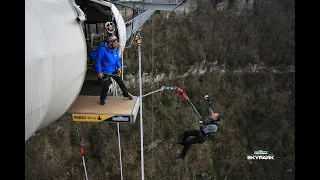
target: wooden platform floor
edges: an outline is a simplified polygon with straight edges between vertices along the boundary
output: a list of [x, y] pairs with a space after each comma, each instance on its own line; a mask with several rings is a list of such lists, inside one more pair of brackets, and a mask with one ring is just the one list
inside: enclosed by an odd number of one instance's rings
[[87, 96], [79, 95], [75, 102], [74, 102], [67, 112], [72, 113], [79, 113], [86, 114], [84, 113], [99, 114], [115, 114], [128, 115], [132, 115], [135, 104], [138, 103], [137, 100], [138, 98], [135, 96], [133, 96], [133, 100], [124, 99], [124, 97], [121, 97], [107, 96], [106, 103], [105, 105], [101, 105], [100, 102], [100, 96]]

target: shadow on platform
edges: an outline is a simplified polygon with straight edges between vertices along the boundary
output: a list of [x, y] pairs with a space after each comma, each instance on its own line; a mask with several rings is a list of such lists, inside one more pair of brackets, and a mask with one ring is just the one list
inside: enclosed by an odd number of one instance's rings
[[101, 91], [102, 87], [101, 82], [98, 80], [85, 80], [79, 95], [83, 95], [96, 96], [100, 96]]

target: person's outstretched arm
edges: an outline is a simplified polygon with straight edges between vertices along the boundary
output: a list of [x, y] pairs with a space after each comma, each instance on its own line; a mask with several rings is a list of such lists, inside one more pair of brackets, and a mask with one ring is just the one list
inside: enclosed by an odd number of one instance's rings
[[208, 104], [208, 116], [210, 116], [213, 112], [212, 107], [211, 109], [212, 104], [211, 100], [210, 100], [208, 95], [205, 95], [204, 97], [206, 100]]

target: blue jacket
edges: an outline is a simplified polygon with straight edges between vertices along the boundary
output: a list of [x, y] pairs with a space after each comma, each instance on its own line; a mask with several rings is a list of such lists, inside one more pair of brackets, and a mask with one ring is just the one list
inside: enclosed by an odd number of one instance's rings
[[89, 54], [89, 58], [94, 61], [95, 61], [100, 48], [104, 48], [105, 47], [104, 44], [105, 43], [101, 43], [100, 45]]
[[[115, 72], [118, 68], [121, 68], [120, 59], [117, 49], [114, 49], [103, 45], [105, 44], [103, 43], [102, 42], [99, 46], [99, 51], [98, 49], [97, 54], [95, 62], [96, 72], [99, 73], [106, 73], [110, 74]], [[101, 44], [104, 46], [104, 47], [101, 47]]]

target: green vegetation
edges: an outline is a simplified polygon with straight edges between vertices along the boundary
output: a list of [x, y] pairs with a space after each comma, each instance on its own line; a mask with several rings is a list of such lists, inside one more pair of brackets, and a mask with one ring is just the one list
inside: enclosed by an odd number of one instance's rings
[[[154, 76], [163, 73], [167, 76], [159, 82], [143, 84], [143, 95], [164, 85], [182, 88], [202, 115], [205, 111], [204, 94], [209, 94], [213, 101], [213, 109], [223, 115], [218, 131], [213, 138], [201, 145], [192, 146], [184, 160], [174, 159], [174, 154], [182, 148], [174, 143], [178, 134], [188, 129], [198, 128], [197, 117], [188, 104], [181, 96], [173, 92], [156, 93], [143, 98], [144, 158], [145, 179], [160, 180], [201, 179], [206, 180], [239, 179], [243, 180], [254, 179], [270, 180], [277, 179], [295, 179], [295, 72], [286, 72], [288, 67], [294, 66], [295, 58], [294, 2], [283, 0], [265, 1], [255, 4], [255, 9], [244, 16], [235, 16], [232, 10], [216, 12], [213, 8], [216, 1], [197, 0], [198, 6], [202, 9], [185, 15], [172, 13], [169, 19], [165, 19], [165, 14], [156, 12], [144, 26], [141, 33], [143, 37], [142, 54], [143, 72]], [[65, 179], [85, 179], [79, 148], [80, 140], [77, 133], [78, 124], [73, 122], [68, 114], [38, 133], [25, 143], [25, 179]], [[90, 180], [120, 179], [120, 167], [118, 145], [117, 125], [113, 123], [81, 123], [81, 130], [83, 139], [88, 176]], [[123, 175], [125, 180], [141, 180], [140, 137], [139, 113], [135, 124], [120, 124]], [[126, 72], [138, 74], [137, 47], [133, 46], [124, 53], [128, 68]], [[183, 76], [192, 66], [197, 66], [205, 60], [204, 67], [211, 68], [213, 62], [217, 62], [216, 67], [225, 68], [226, 72], [207, 70], [204, 74]], [[274, 155], [274, 160], [247, 160], [247, 156], [260, 149], [265, 150]], [[267, 68], [257, 73], [233, 73], [240, 68], [244, 68], [254, 64], [263, 65]], [[138, 83], [131, 90], [133, 95], [138, 95]], [[275, 68], [280, 73], [274, 73], [270, 70]], [[167, 78], [171, 72], [174, 78]]]

